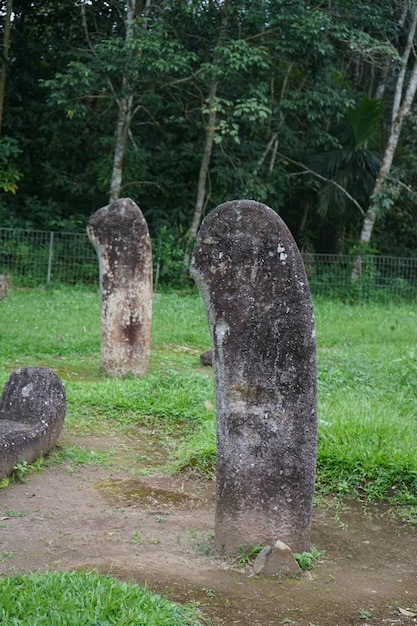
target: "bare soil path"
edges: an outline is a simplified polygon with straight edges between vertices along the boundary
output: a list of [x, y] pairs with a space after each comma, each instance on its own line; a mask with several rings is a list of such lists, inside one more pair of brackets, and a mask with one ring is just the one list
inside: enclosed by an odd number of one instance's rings
[[202, 479], [194, 480], [179, 476], [151, 475], [132, 476], [133, 460], [127, 453], [130, 441], [117, 434], [98, 438], [72, 437], [71, 442], [96, 450], [112, 448], [123, 462], [114, 462], [110, 467], [72, 466], [68, 464], [52, 464], [22, 483], [14, 483], [0, 490], [0, 574], [9, 574], [27, 570], [91, 568], [142, 584], [175, 600], [197, 602], [203, 616], [209, 617], [214, 625], [264, 626], [286, 624], [298, 626], [409, 625], [417, 623], [417, 531], [392, 518], [389, 508], [378, 506], [364, 511], [358, 504], [336, 514], [333, 509], [315, 508], [311, 543], [325, 553], [321, 562], [297, 579], [275, 577], [267, 578], [252, 576], [250, 569], [215, 557], [210, 551], [214, 524], [214, 482]]

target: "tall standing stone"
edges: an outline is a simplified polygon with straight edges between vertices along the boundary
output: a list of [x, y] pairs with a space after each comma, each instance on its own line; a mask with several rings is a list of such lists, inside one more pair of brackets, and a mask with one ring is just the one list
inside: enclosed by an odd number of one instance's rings
[[213, 353], [217, 418], [217, 445], [215, 543], [217, 550], [231, 554], [241, 545], [274, 544], [277, 540], [284, 542], [296, 553], [310, 548], [310, 531], [316, 460], [316, 362], [314, 318], [310, 293], [301, 256], [290, 232], [279, 216], [267, 206], [254, 201], [238, 200], [220, 205], [205, 218], [195, 244], [190, 270], [203, 298], [209, 322]]
[[90, 218], [87, 227], [88, 236], [95, 247], [99, 261], [101, 301], [101, 369], [110, 376], [122, 376], [130, 373], [140, 376], [147, 372], [149, 364], [152, 305], [152, 259], [150, 239], [147, 224], [139, 207], [129, 198], [117, 200], [95, 212]]

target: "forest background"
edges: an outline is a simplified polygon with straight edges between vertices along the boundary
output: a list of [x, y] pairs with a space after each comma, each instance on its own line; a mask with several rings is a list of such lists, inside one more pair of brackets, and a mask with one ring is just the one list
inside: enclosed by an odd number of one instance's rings
[[155, 246], [186, 258], [204, 214], [225, 200], [248, 197], [268, 204], [282, 216], [303, 251], [330, 253], [356, 252], [363, 249], [379, 254], [408, 257], [416, 255], [417, 225], [417, 108], [413, 100], [417, 85], [417, 58], [415, 50], [417, 11], [416, 2], [377, 0], [116, 0], [3, 0], [0, 4], [2, 45], [0, 84], [0, 227], [84, 232], [89, 215], [115, 198], [130, 197], [142, 208]]

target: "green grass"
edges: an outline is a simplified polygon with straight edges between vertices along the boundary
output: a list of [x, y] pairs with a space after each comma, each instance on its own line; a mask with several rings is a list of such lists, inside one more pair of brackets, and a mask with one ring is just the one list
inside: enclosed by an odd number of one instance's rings
[[[199, 356], [210, 344], [206, 317], [200, 297], [196, 294], [155, 294], [153, 305], [152, 348], [149, 374], [142, 378], [110, 379], [100, 374], [99, 361], [100, 340], [99, 299], [98, 292], [80, 287], [45, 290], [13, 290], [5, 301], [0, 302], [0, 382], [4, 382], [12, 370], [22, 365], [39, 364], [54, 368], [65, 383], [68, 403], [65, 432], [76, 434], [98, 434], [118, 430], [127, 432], [138, 427], [151, 429], [157, 436], [170, 437], [174, 444], [170, 446], [167, 461], [171, 470], [180, 471], [189, 470], [213, 475], [215, 464], [215, 420], [212, 370], [200, 366]], [[417, 306], [412, 304], [385, 305], [381, 304], [347, 305], [337, 301], [315, 300], [318, 354], [318, 416], [319, 420], [317, 492], [350, 495], [367, 499], [387, 499], [397, 505], [417, 505]], [[65, 450], [65, 444], [60, 456], [76, 462], [77, 450]], [[78, 450], [80, 463], [94, 462], [94, 455], [87, 458], [82, 450]]]
[[7, 299], [0, 303], [1, 318], [0, 327], [0, 354], [1, 362], [5, 359], [24, 359], [28, 357], [38, 359], [54, 356], [61, 359], [69, 355], [73, 356], [79, 354], [86, 356], [97, 353], [98, 345], [99, 316], [100, 306], [97, 294], [91, 290], [63, 288], [59, 290], [52, 289], [12, 291]]
[[315, 307], [317, 324], [318, 350], [318, 404], [319, 426], [318, 455], [318, 487], [325, 491], [331, 490], [342, 495], [355, 495], [370, 500], [377, 498], [387, 499], [396, 504], [417, 502], [417, 356], [414, 347], [417, 342], [417, 326], [416, 307], [409, 305], [377, 305], [347, 306], [334, 302], [317, 302]]
[[129, 626], [133, 624], [144, 626], [202, 626], [195, 610], [189, 606], [183, 606], [169, 601], [158, 595], [148, 592], [146, 588], [127, 582], [122, 582], [110, 576], [104, 576], [94, 572], [75, 571], [73, 572], [47, 572], [43, 574], [34, 573], [12, 577], [0, 577], [1, 594], [0, 613], [0, 624], [6, 626], [66, 626], [70, 625], [85, 626]]
[[[47, 462], [67, 463], [69, 472], [77, 465], [109, 465], [126, 461], [121, 451], [87, 449], [71, 442], [72, 435], [102, 435], [108, 432], [120, 431], [131, 437], [132, 448], [143, 433], [160, 444], [165, 464], [170, 471], [191, 471], [213, 476], [215, 467], [215, 414], [212, 370], [200, 366], [199, 354], [209, 347], [208, 326], [199, 295], [156, 294], [153, 304], [152, 348], [149, 374], [142, 378], [111, 379], [100, 374], [100, 309], [98, 292], [81, 288], [44, 290], [12, 290], [6, 300], [0, 302], [0, 383], [4, 384], [11, 372], [22, 365], [41, 365], [53, 368], [65, 383], [67, 397], [67, 414], [61, 442]], [[417, 307], [412, 305], [345, 305], [339, 302], [316, 300], [315, 305], [318, 353], [318, 416], [319, 420], [317, 494], [357, 497], [366, 500], [387, 499], [399, 510], [402, 519], [415, 522], [417, 516]], [[176, 605], [139, 587], [94, 573], [64, 572], [0, 578], [2, 593], [0, 623], [33, 626], [68, 624], [104, 626], [136, 623], [146, 625], [198, 625], [197, 617], [189, 608]], [[15, 477], [25, 480], [33, 467], [19, 466]], [[147, 456], [147, 452], [138, 448], [137, 459]], [[0, 553], [2, 561], [12, 557], [10, 553]], [[33, 468], [42, 470], [42, 458]], [[0, 486], [10, 483], [7, 478]]]

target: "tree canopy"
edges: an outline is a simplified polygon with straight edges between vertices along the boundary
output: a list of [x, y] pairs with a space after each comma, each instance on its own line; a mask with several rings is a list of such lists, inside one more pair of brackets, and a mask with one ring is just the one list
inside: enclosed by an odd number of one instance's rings
[[[416, 3], [407, 1], [332, 0], [312, 3], [304, 0], [183, 0], [8, 0], [1, 3], [0, 146], [0, 226], [71, 230], [83, 230], [90, 214], [116, 197], [129, 196], [142, 208], [155, 242], [185, 249], [191, 244], [204, 214], [225, 200], [247, 197], [266, 203], [283, 216], [301, 248], [318, 252], [346, 252], [360, 244], [367, 218], [374, 219], [367, 244], [380, 253], [414, 256], [417, 231], [416, 108], [411, 90], [416, 69], [412, 48], [415, 42]], [[394, 133], [398, 133], [388, 166], [387, 157]]]

